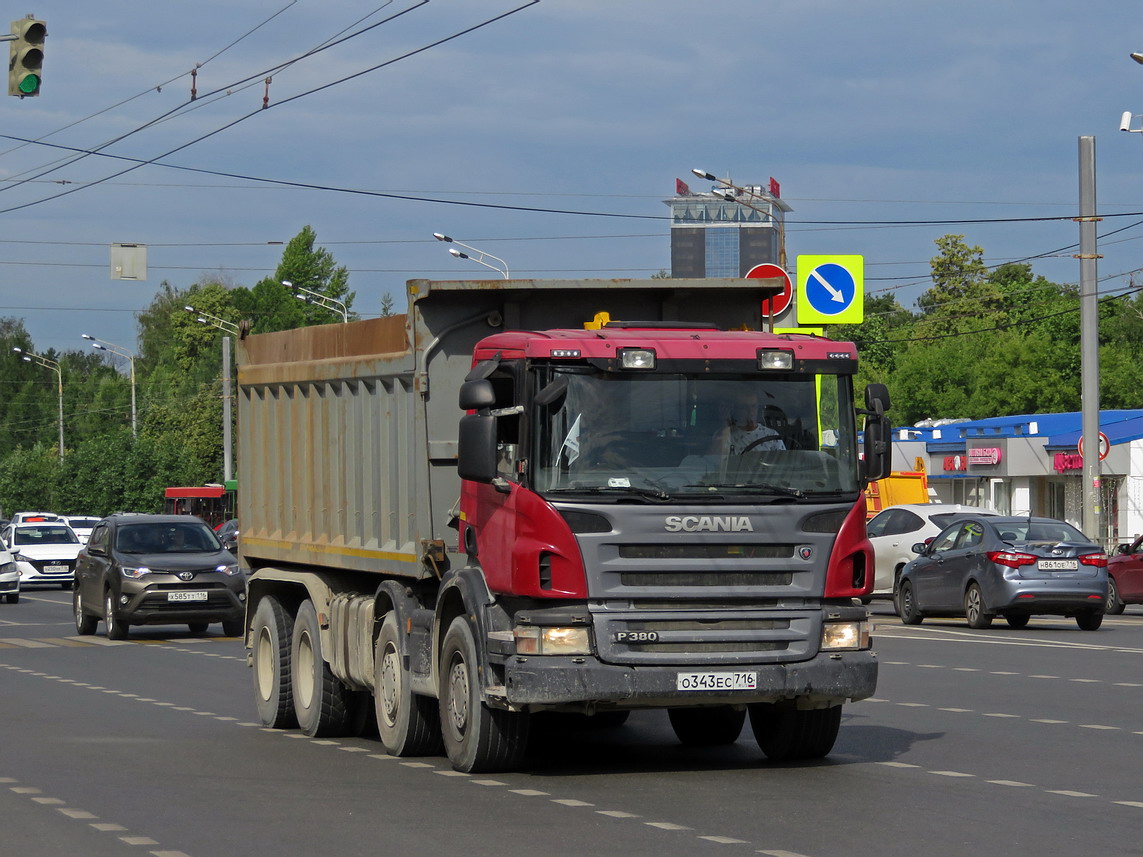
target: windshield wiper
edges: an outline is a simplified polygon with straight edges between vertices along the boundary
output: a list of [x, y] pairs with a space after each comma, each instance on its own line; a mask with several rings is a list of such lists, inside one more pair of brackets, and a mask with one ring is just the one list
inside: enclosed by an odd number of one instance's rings
[[659, 501], [666, 501], [671, 499], [671, 495], [660, 489], [643, 488], [636, 486], [586, 486], [582, 487], [557, 488], [548, 490], [545, 494], [631, 494]]
[[808, 494], [802, 490], [779, 485], [755, 483], [748, 484], [736, 483], [703, 483], [682, 486], [688, 488], [732, 489], [752, 493], [760, 493], [805, 498]]

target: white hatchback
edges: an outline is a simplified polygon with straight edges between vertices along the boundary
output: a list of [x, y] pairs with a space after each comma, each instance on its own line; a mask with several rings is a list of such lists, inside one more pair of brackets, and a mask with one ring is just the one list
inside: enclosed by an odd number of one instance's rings
[[76, 560], [82, 546], [74, 531], [64, 522], [45, 522], [41, 523], [11, 524], [4, 530], [3, 540], [16, 563], [20, 573], [21, 584], [55, 583], [69, 590], [73, 584]]
[[960, 515], [998, 515], [994, 511], [961, 504], [904, 504], [884, 509], [867, 523], [867, 533], [874, 550], [875, 566], [873, 597], [891, 597], [901, 568], [916, 556], [912, 551], [912, 545], [935, 536]]
[[102, 518], [90, 516], [64, 516], [64, 520], [72, 529], [83, 545], [85, 546], [95, 526]]

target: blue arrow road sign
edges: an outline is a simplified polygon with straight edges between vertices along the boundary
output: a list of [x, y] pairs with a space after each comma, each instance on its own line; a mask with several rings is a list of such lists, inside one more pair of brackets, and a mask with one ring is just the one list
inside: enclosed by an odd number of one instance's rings
[[847, 269], [838, 264], [828, 263], [815, 268], [810, 272], [806, 285], [806, 297], [815, 310], [826, 315], [835, 315], [842, 312], [851, 305], [856, 293], [854, 278]]
[[855, 255], [836, 255], [832, 256], [798, 256], [798, 277], [800, 289], [798, 311], [799, 324], [844, 324], [861, 323], [863, 314], [863, 257]]

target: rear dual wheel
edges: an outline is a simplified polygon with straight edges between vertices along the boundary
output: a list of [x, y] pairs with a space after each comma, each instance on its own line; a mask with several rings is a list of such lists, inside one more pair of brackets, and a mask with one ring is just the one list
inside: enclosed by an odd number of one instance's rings
[[395, 756], [435, 755], [441, 751], [442, 741], [437, 700], [412, 693], [409, 671], [405, 665], [396, 613], [390, 612], [384, 619], [375, 645], [374, 660], [374, 701], [378, 731], [386, 751]]
[[254, 615], [252, 626], [252, 661], [256, 708], [262, 725], [273, 728], [290, 728], [298, 724], [294, 713], [291, 674], [291, 646], [294, 624], [293, 616], [274, 596], [267, 596], [260, 601]]
[[301, 730], [310, 737], [341, 736], [356, 731], [361, 695], [350, 690], [333, 674], [324, 658], [318, 618], [314, 604], [309, 600], [302, 602], [295, 617], [290, 652], [290, 673], [292, 684], [294, 713]]

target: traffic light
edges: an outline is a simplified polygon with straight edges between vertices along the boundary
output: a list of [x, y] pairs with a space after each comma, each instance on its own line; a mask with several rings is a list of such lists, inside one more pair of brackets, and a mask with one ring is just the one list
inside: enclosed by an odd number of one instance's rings
[[11, 32], [13, 37], [10, 41], [9, 95], [22, 97], [39, 95], [40, 91], [45, 38], [47, 34], [45, 22], [29, 16], [11, 23]]

